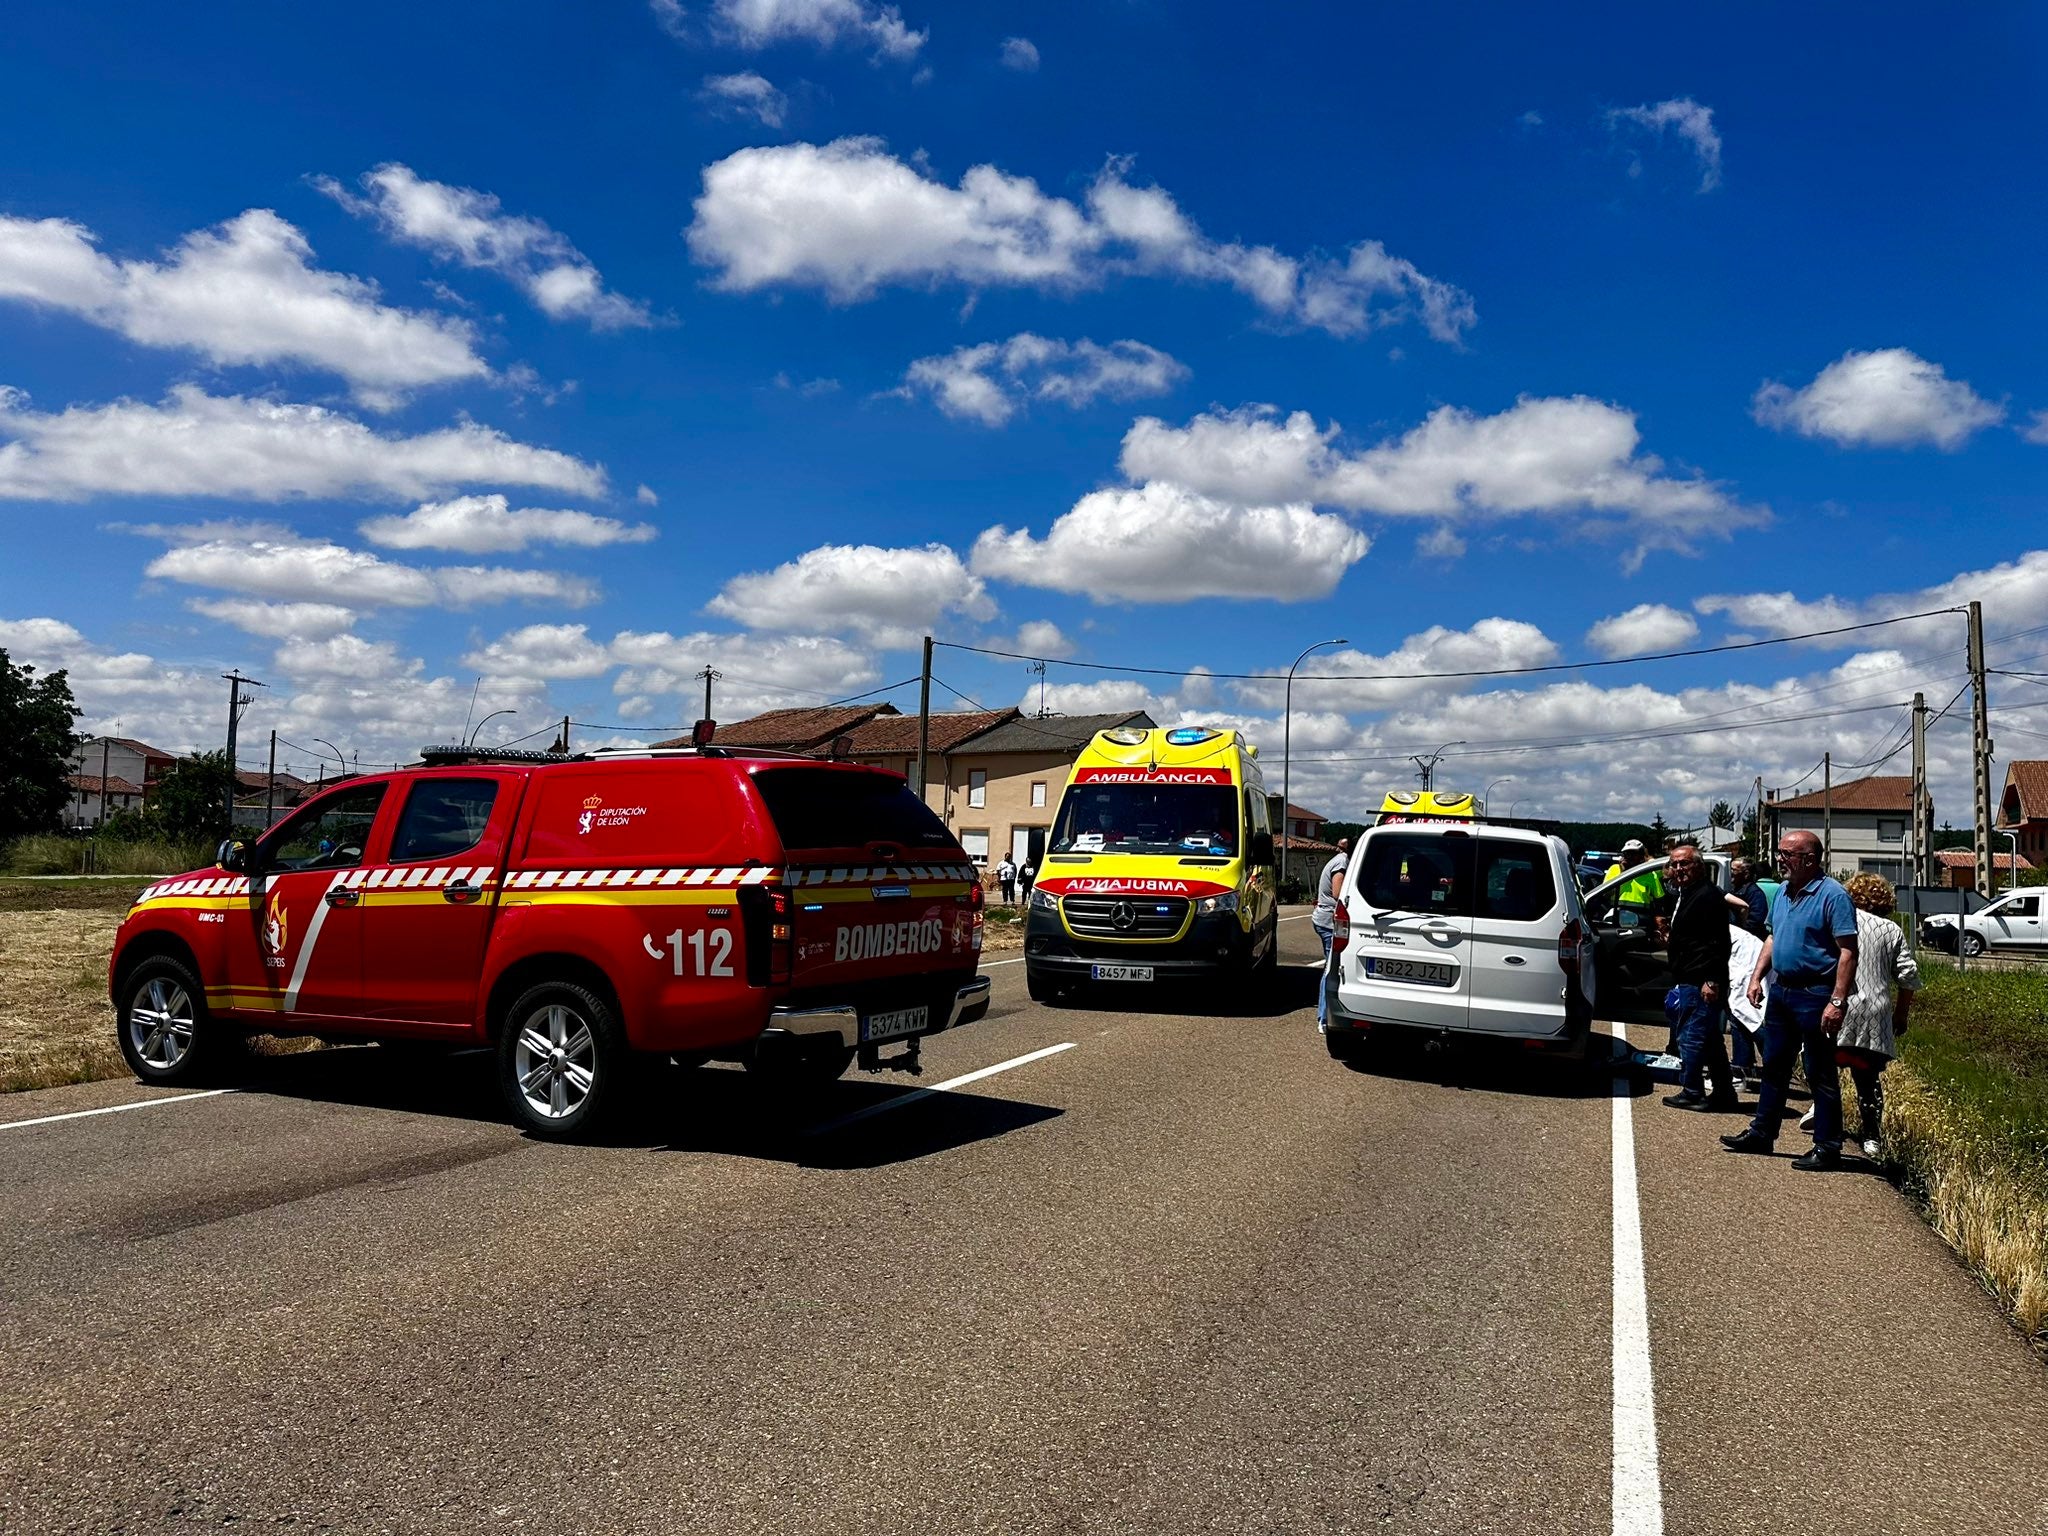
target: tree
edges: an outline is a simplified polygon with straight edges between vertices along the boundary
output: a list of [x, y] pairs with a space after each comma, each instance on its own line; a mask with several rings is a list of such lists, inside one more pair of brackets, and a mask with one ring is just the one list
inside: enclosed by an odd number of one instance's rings
[[1652, 850], [1661, 851], [1669, 832], [1666, 822], [1659, 811], [1653, 818], [1651, 825], [1652, 839], [1650, 846]]
[[233, 777], [225, 750], [186, 756], [164, 772], [151, 786], [149, 814], [161, 834], [173, 840], [208, 840], [220, 835]]
[[1709, 811], [1708, 820], [1712, 827], [1723, 829], [1733, 828], [1736, 824], [1736, 813], [1734, 807], [1725, 800], [1718, 800]]
[[27, 833], [55, 829], [70, 795], [67, 780], [78, 743], [73, 727], [78, 712], [63, 669], [37, 676], [34, 666], [13, 664], [5, 649], [0, 649], [0, 843]]

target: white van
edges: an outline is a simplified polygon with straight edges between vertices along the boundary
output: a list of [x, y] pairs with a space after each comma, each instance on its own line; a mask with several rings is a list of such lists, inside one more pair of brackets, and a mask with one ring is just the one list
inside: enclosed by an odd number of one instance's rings
[[1409, 1034], [1479, 1037], [1552, 1045], [1572, 1054], [1582, 1051], [1593, 1019], [1595, 978], [1573, 862], [1564, 840], [1528, 829], [1475, 822], [1459, 825], [1421, 823], [1375, 827], [1361, 835], [1345, 877], [1325, 985], [1329, 1004], [1326, 1042], [1331, 1056], [1348, 1062], [1361, 1058], [1369, 1043]]

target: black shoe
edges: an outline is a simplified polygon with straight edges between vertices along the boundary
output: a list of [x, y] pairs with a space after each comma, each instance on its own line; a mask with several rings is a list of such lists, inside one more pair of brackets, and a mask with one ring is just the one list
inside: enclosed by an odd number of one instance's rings
[[1817, 1146], [1793, 1160], [1791, 1166], [1800, 1171], [1832, 1171], [1842, 1167], [1841, 1152]]
[[1718, 1113], [1733, 1113], [1741, 1109], [1741, 1102], [1732, 1091], [1725, 1096], [1714, 1095], [1706, 1099], [1701, 1107], [1707, 1112]]
[[1682, 1091], [1676, 1094], [1664, 1097], [1662, 1101], [1666, 1106], [1690, 1110], [1704, 1110], [1707, 1106], [1707, 1100], [1702, 1096], [1686, 1091]]
[[1740, 1133], [1720, 1136], [1721, 1143], [1728, 1151], [1741, 1153], [1769, 1154], [1774, 1151], [1774, 1142], [1758, 1134], [1751, 1128]]

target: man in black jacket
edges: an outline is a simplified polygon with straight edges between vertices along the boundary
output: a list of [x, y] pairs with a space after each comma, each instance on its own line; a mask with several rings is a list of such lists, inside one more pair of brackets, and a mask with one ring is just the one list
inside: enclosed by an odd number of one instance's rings
[[[1680, 845], [1672, 851], [1665, 873], [1677, 890], [1669, 915], [1669, 951], [1674, 983], [1665, 1000], [1667, 1015], [1678, 1040], [1682, 1075], [1680, 1092], [1663, 1100], [1667, 1105], [1687, 1110], [1726, 1111], [1738, 1107], [1722, 1032], [1731, 951], [1729, 907], [1694, 846]], [[1707, 1097], [1704, 1078], [1712, 1077], [1713, 1094]]]

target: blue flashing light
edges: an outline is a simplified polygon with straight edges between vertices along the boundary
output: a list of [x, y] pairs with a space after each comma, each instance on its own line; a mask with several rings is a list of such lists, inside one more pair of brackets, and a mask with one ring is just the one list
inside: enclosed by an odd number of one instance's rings
[[1164, 739], [1170, 745], [1183, 746], [1192, 745], [1215, 738], [1221, 733], [1213, 729], [1198, 727], [1184, 727], [1173, 729], [1167, 732]]

